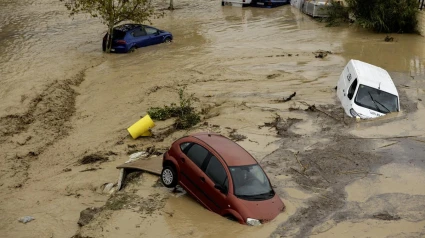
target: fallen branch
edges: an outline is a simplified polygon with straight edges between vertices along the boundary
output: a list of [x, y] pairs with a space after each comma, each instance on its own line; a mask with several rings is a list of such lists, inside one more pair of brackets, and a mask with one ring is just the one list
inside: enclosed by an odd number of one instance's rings
[[348, 124], [343, 120], [337, 118], [324, 111], [319, 109], [314, 105], [310, 105], [307, 103], [303, 101], [301, 101], [299, 102], [305, 105], [309, 107], [308, 108], [307, 110], [316, 111], [320, 112], [328, 116], [329, 117], [333, 118], [334, 120], [342, 122], [346, 125]]
[[287, 98], [286, 99], [284, 98], [281, 100], [275, 100], [278, 102], [287, 102], [291, 100], [295, 95], [296, 97], [296, 92], [295, 92], [292, 94]]
[[307, 169], [299, 160], [298, 157], [299, 151], [295, 153], [294, 154], [294, 155], [297, 161], [303, 169], [302, 173], [304, 174]]
[[392, 143], [379, 147], [378, 148], [378, 149], [383, 148], [384, 148], [400, 143], [398, 141], [393, 143]]
[[306, 175], [303, 173], [302, 173], [295, 169], [291, 167], [290, 169], [303, 176], [306, 177], [306, 178], [311, 180], [311, 178]]
[[339, 174], [343, 174], [347, 175], [352, 174], [364, 174], [379, 175], [384, 175], [379, 173], [374, 173], [367, 171], [354, 170], [350, 171], [347, 171], [339, 172]]

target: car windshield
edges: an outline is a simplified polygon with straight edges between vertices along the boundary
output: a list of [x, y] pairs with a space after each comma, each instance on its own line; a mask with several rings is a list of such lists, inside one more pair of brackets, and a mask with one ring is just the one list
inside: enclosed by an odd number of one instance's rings
[[355, 99], [355, 103], [360, 106], [377, 111], [383, 113], [387, 113], [394, 112], [398, 111], [398, 97], [392, 94], [364, 85], [360, 85]]
[[243, 166], [237, 166], [229, 167], [233, 181], [234, 191], [235, 196], [243, 199], [252, 200], [263, 200], [268, 199], [274, 196], [274, 192], [267, 177], [262, 169], [257, 163], [253, 165]]

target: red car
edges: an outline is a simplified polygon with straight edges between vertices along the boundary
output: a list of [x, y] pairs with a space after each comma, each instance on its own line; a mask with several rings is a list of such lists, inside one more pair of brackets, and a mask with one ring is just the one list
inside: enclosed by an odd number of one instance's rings
[[244, 149], [236, 143], [219, 134], [211, 133], [198, 133], [181, 138], [174, 142], [163, 158], [163, 168], [161, 174], [161, 181], [167, 188], [173, 188], [178, 184], [208, 209], [221, 215], [237, 221], [242, 224], [259, 225], [275, 218], [286, 207], [273, 189], [268, 177], [255, 159]]

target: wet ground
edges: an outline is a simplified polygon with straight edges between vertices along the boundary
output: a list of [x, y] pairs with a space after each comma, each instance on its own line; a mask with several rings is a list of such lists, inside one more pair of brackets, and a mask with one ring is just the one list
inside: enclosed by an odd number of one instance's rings
[[[415, 35], [394, 35], [394, 42], [384, 42], [385, 36], [346, 26], [327, 28], [289, 6], [272, 9], [222, 7], [215, 1], [179, 1], [175, 3], [179, 9], [154, 22], [155, 26], [173, 32], [175, 41], [171, 44], [139, 49], [132, 55], [104, 55], [99, 48], [104, 29], [97, 20], [82, 16], [70, 19], [59, 1], [46, 0], [36, 1], [0, 1], [0, 82], [0, 155], [2, 166], [0, 173], [0, 237], [70, 237], [77, 233], [90, 237], [142, 236], [147, 237], [348, 237], [420, 237], [425, 235], [425, 160], [425, 109], [425, 38]], [[227, 220], [207, 211], [185, 194], [174, 194], [157, 184], [157, 178], [144, 173], [112, 198], [102, 192], [103, 184], [117, 181], [119, 171], [114, 167], [128, 160], [128, 154], [153, 146], [165, 150], [174, 139], [188, 133], [208, 129], [228, 135], [234, 130], [248, 138], [239, 143], [255, 156], [264, 167], [287, 209], [272, 222], [260, 227], [246, 227]], [[334, 88], [342, 68], [351, 57], [386, 68], [392, 75], [401, 95], [402, 112], [371, 121], [356, 122], [344, 116], [337, 102]], [[176, 102], [178, 88], [183, 86], [201, 100], [195, 104], [199, 110], [208, 108], [202, 122], [192, 130], [175, 132], [168, 135], [132, 140], [125, 129], [145, 114], [147, 108]], [[105, 207], [92, 222], [82, 228], [77, 225], [80, 212], [88, 207]], [[159, 135], [171, 124], [171, 120], [158, 123], [153, 132]], [[333, 52], [323, 59], [315, 58], [312, 51], [324, 50]], [[27, 215], [34, 216], [35, 220], [24, 225], [18, 222], [18, 218]], [[94, 154], [98, 156], [93, 163], [80, 164], [81, 159]], [[298, 92], [290, 102], [277, 102], [293, 93]]]

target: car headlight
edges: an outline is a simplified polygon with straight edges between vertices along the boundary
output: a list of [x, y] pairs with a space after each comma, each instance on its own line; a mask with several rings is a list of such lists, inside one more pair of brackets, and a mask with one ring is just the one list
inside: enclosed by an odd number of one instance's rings
[[354, 117], [360, 117], [360, 116], [352, 107], [350, 110], [350, 114]]
[[250, 218], [247, 218], [246, 223], [251, 226], [257, 226], [261, 225], [261, 222], [259, 220]]

